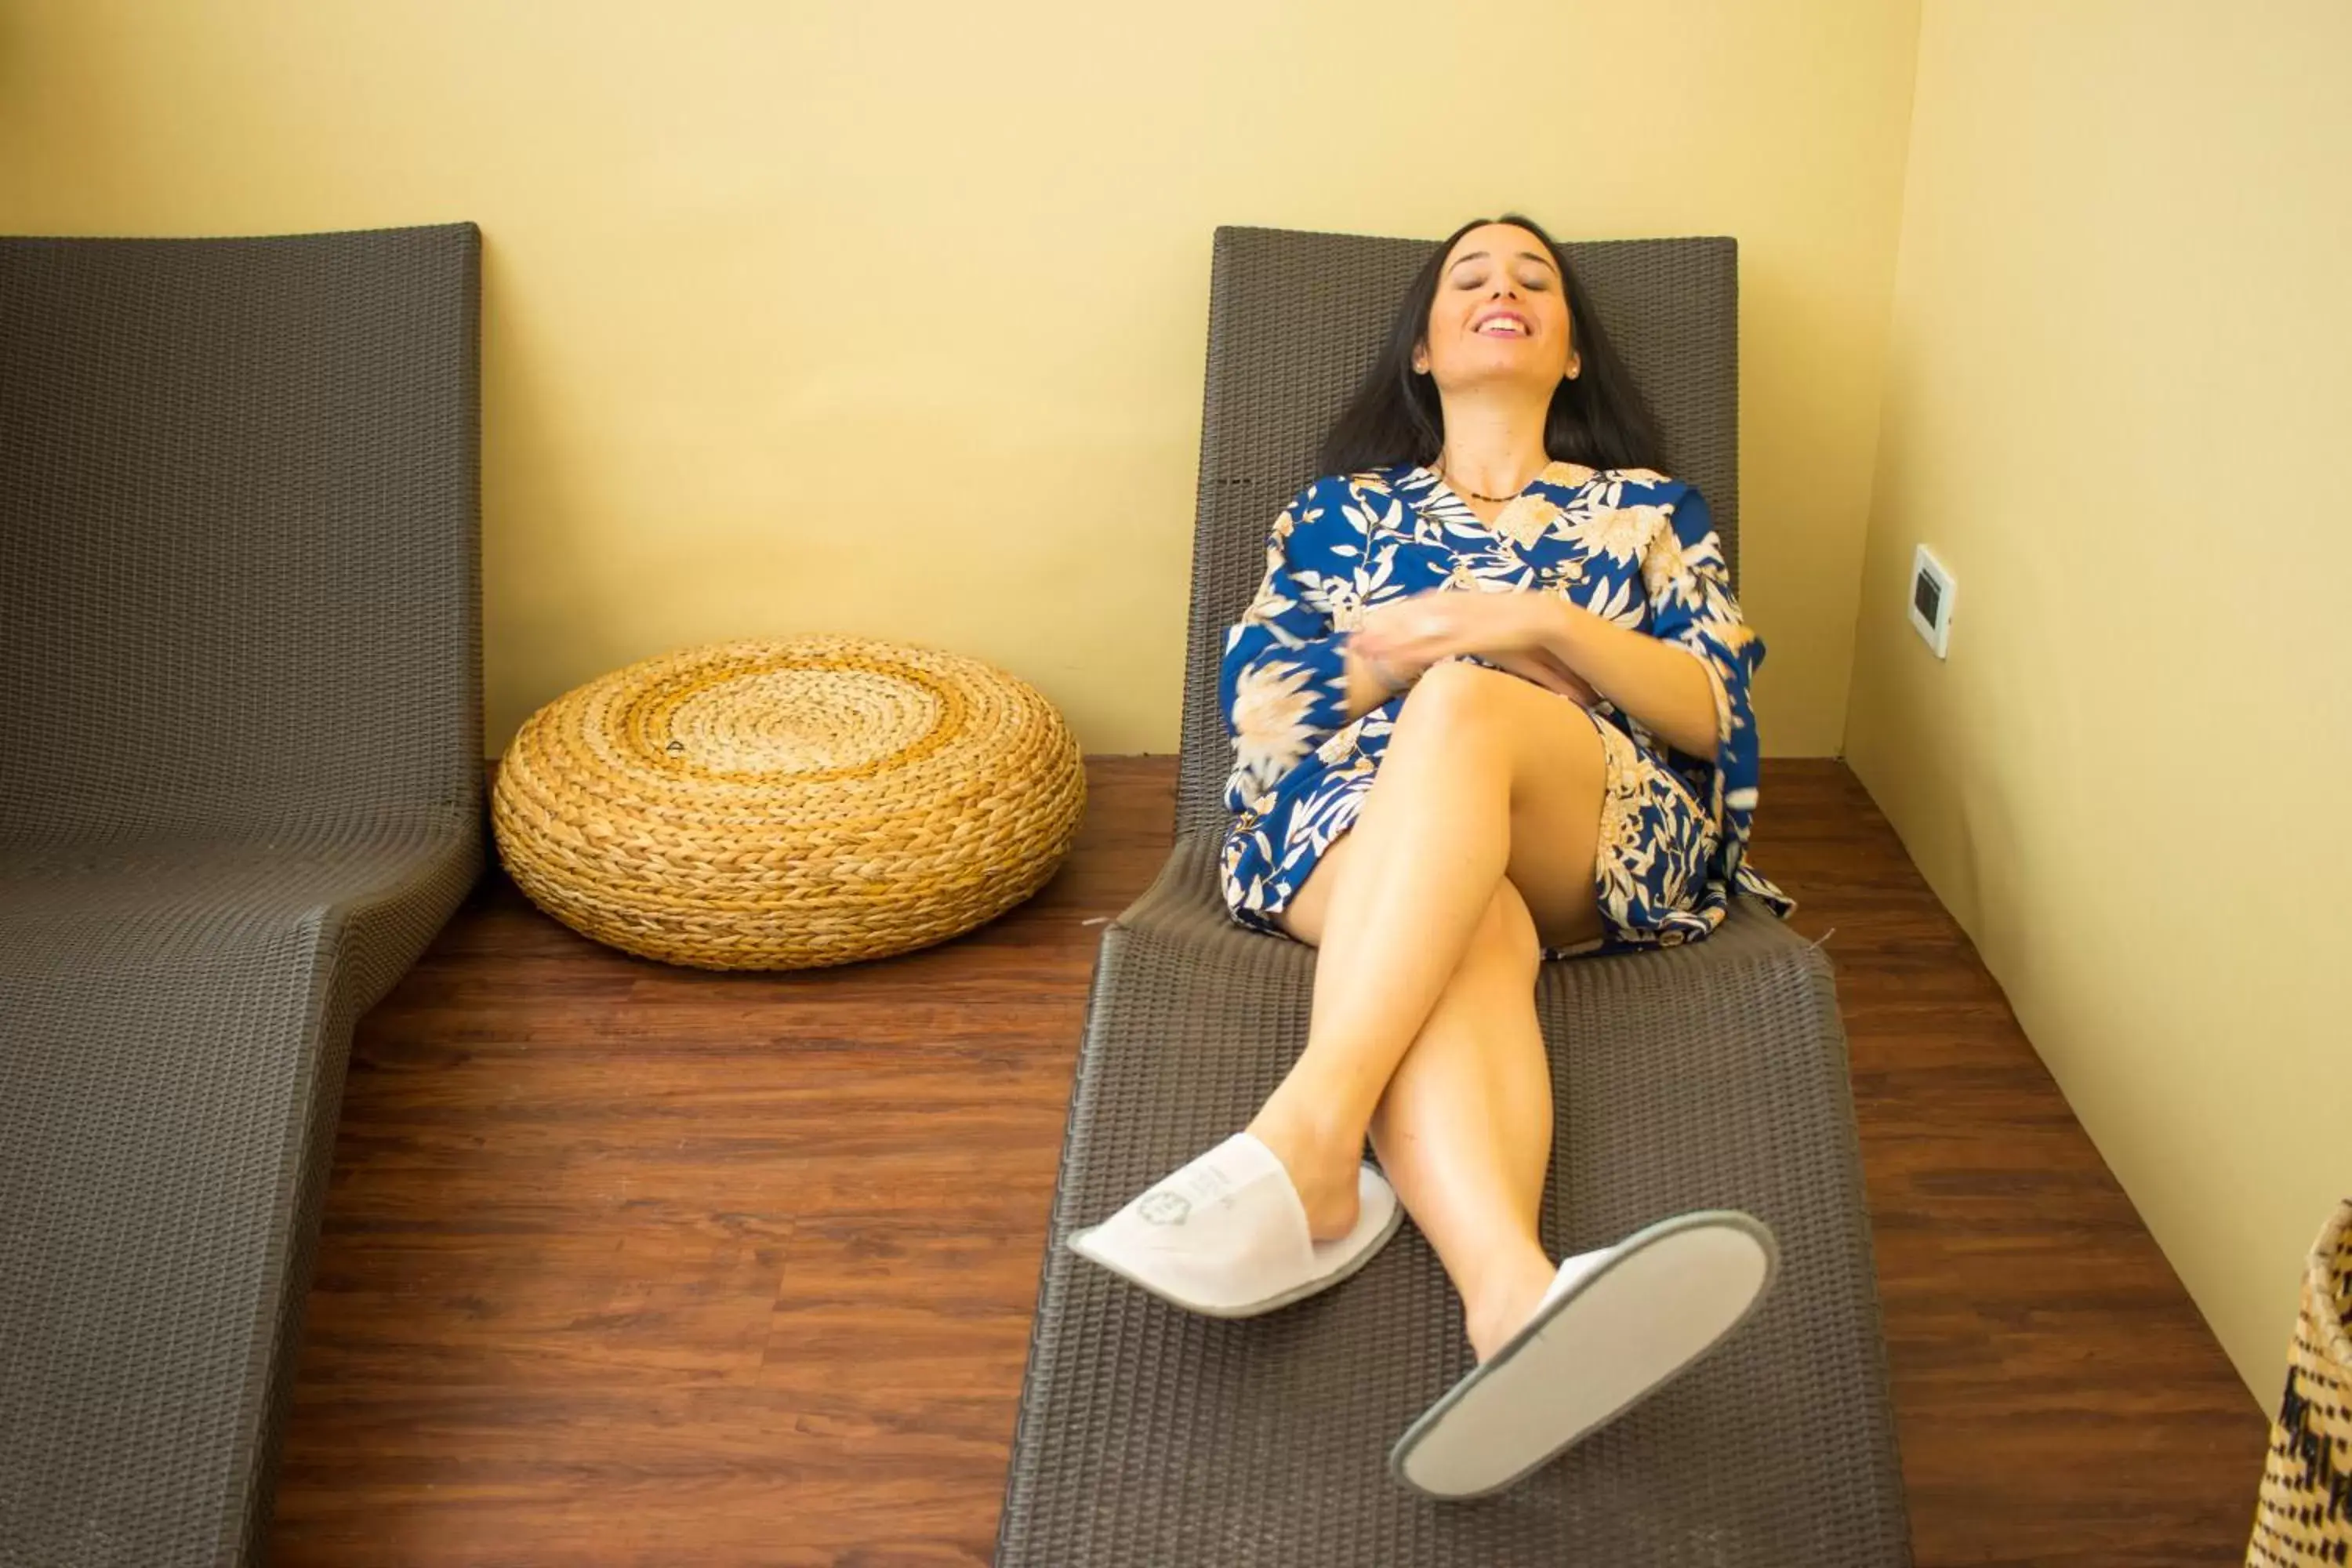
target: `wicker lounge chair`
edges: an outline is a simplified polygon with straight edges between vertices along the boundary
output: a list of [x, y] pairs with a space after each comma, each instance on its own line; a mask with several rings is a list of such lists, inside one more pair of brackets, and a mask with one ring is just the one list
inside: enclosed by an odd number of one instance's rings
[[374, 232], [210, 240], [0, 239], [0, 1564], [62, 1568], [237, 1563], [259, 1560], [350, 1039], [355, 1020], [386, 993], [463, 899], [483, 863], [478, 524], [478, 231], [465, 225]]
[[[1262, 575], [1266, 526], [1312, 468], [1314, 446], [1364, 367], [1426, 243], [1229, 227], [1216, 237], [1175, 845], [1155, 885], [1107, 929], [1095, 969], [1000, 1531], [998, 1568], [1347, 1568], [1591, 1563], [1828, 1568], [1903, 1565], [1909, 1556], [1842, 1030], [1827, 960], [1769, 915], [1745, 905], [1712, 940], [1679, 950], [1546, 964], [1536, 1000], [1553, 1054], [1558, 1144], [1543, 1231], [1555, 1256], [1608, 1244], [1661, 1215], [1717, 1205], [1752, 1211], [1778, 1232], [1784, 1272], [1755, 1319], [1700, 1366], [1512, 1491], [1477, 1502], [1433, 1503], [1391, 1480], [1385, 1458], [1398, 1434], [1470, 1366], [1458, 1307], [1427, 1244], [1410, 1227], [1351, 1282], [1270, 1317], [1233, 1322], [1183, 1313], [1070, 1255], [1062, 1240], [1244, 1123], [1304, 1040], [1313, 952], [1233, 924], [1214, 878], [1230, 750], [1214, 694], [1223, 638]], [[1736, 551], [1736, 247], [1727, 238], [1585, 244], [1570, 247], [1617, 343], [1659, 411], [1679, 474], [1699, 485]]]

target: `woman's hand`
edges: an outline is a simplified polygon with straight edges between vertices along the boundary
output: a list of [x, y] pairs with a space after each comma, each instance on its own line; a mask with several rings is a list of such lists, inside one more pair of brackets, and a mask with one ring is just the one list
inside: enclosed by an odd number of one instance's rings
[[1566, 668], [1550, 652], [1539, 648], [1518, 654], [1488, 653], [1483, 656], [1500, 668], [1569, 698], [1589, 710], [1601, 700], [1595, 690]]
[[1405, 682], [1416, 679], [1432, 665], [1456, 655], [1477, 654], [1501, 664], [1503, 658], [1546, 650], [1546, 634], [1559, 602], [1531, 591], [1493, 592], [1439, 588], [1380, 605], [1366, 611], [1352, 638], [1353, 647]]
[[1440, 589], [1381, 605], [1364, 615], [1351, 644], [1397, 687], [1411, 686], [1435, 662], [1472, 653], [1502, 669], [1591, 709], [1601, 700], [1593, 688], [1577, 676], [1549, 646], [1553, 604], [1532, 591], [1491, 592]]

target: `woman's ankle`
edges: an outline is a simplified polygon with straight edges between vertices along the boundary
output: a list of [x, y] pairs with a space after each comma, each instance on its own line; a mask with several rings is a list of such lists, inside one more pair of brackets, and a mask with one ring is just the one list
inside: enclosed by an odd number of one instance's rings
[[1539, 1250], [1528, 1247], [1528, 1255], [1489, 1270], [1474, 1289], [1464, 1291], [1465, 1328], [1477, 1360], [1482, 1363], [1490, 1359], [1532, 1319], [1543, 1297], [1557, 1276], [1557, 1270]]
[[1246, 1130], [1268, 1146], [1286, 1167], [1307, 1211], [1311, 1237], [1318, 1240], [1338, 1239], [1353, 1227], [1360, 1211], [1358, 1175], [1363, 1145], [1364, 1131], [1300, 1109], [1277, 1091]]

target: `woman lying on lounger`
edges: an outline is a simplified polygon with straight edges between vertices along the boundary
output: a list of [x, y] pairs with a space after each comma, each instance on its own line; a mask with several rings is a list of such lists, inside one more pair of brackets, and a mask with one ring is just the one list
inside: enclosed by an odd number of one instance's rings
[[[1790, 901], [1743, 863], [1759, 773], [1749, 684], [1765, 650], [1739, 616], [1718, 538], [1698, 491], [1664, 474], [1653, 421], [1559, 249], [1532, 221], [1513, 216], [1467, 225], [1436, 251], [1406, 294], [1381, 356], [1323, 446], [1322, 469], [1272, 524], [1265, 579], [1223, 652], [1221, 694], [1236, 750], [1221, 879], [1234, 921], [1319, 949], [1305, 1051], [1249, 1126], [1072, 1240], [1080, 1254], [1181, 1307], [1233, 1318], [1272, 1310], [1339, 1282], [1365, 1265], [1411, 1213], [1459, 1290], [1478, 1366], [1402, 1437], [1391, 1460], [1402, 1480], [1439, 1496], [1473, 1496], [1511, 1484], [1691, 1363], [1737, 1326], [1764, 1292], [1777, 1264], [1771, 1235], [1752, 1216], [1717, 1210], [1668, 1218], [1612, 1247], [1553, 1264], [1537, 1226], [1552, 1143], [1551, 1077], [1532, 1001], [1539, 959], [1705, 939], [1741, 891], [1786, 914]], [[1381, 1170], [1360, 1163], [1369, 1131]]]

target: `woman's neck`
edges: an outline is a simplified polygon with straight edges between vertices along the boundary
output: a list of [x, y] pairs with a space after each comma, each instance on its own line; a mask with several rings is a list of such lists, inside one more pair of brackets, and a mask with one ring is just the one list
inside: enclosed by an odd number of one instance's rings
[[1543, 442], [1549, 402], [1531, 402], [1514, 388], [1494, 396], [1458, 395], [1445, 400], [1443, 409], [1445, 440], [1437, 463], [1448, 483], [1456, 489], [1506, 497], [1516, 494], [1550, 461]]

